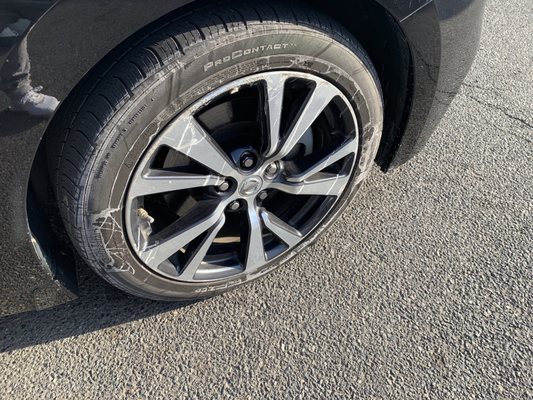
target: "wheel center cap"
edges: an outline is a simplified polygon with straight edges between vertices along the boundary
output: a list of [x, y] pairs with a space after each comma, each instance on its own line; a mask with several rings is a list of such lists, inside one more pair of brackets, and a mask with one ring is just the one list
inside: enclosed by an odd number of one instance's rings
[[257, 194], [261, 190], [263, 183], [262, 177], [256, 176], [252, 176], [247, 178], [240, 184], [239, 189], [239, 193], [244, 196], [251, 196]]

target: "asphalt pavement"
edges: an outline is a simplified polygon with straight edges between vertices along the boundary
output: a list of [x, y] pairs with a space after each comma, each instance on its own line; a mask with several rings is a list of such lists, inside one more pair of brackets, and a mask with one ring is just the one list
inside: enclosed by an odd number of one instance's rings
[[314, 247], [272, 275], [221, 296], [192, 304], [169, 304], [136, 299], [116, 291], [90, 273], [85, 273], [82, 299], [53, 309], [17, 315], [0, 329], [0, 399], [220, 398], [249, 398], [494, 399], [533, 398], [533, 164], [533, 11], [530, 0], [490, 1], [487, 5], [480, 50], [468, 78], [424, 152], [406, 166], [386, 176], [376, 169], [344, 215]]

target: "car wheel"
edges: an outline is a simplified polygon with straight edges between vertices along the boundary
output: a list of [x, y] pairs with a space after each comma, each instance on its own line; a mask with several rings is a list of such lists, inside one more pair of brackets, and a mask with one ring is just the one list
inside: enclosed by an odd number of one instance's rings
[[213, 7], [206, 7], [184, 15], [169, 15], [133, 37], [99, 64], [63, 107], [64, 111], [48, 144], [55, 192], [69, 237], [86, 263], [112, 284], [135, 295], [166, 300], [203, 297], [222, 292], [273, 271], [317, 239], [346, 206], [369, 171], [376, 154], [381, 134], [383, 108], [379, 85], [373, 66], [357, 41], [334, 21], [309, 9], [274, 3], [268, 6], [229, 2]]

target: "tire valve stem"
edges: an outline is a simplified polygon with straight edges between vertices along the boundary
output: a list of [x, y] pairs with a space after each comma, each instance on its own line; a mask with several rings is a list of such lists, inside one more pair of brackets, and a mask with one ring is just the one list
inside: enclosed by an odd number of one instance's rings
[[149, 224], [151, 224], [155, 221], [154, 218], [149, 215], [147, 211], [143, 208], [139, 208], [137, 211], [139, 217], [143, 220], [147, 220]]
[[148, 239], [152, 231], [151, 224], [155, 221], [154, 218], [149, 215], [147, 211], [143, 208], [138, 208], [137, 212], [140, 221], [138, 226], [139, 234], [138, 240], [140, 248], [144, 250], [148, 243]]

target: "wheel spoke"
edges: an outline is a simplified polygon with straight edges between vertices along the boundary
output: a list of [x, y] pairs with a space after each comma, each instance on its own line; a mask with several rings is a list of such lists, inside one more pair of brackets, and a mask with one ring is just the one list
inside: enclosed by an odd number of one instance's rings
[[222, 177], [211, 175], [198, 175], [194, 174], [152, 170], [147, 174], [143, 175], [132, 181], [129, 191], [129, 195], [133, 198], [152, 194], [169, 192], [200, 187], [220, 185], [225, 181]]
[[299, 141], [312, 124], [325, 108], [338, 93], [338, 90], [332, 85], [325, 82], [319, 82], [315, 88], [310, 94], [303, 108], [278, 154], [276, 155], [276, 159], [281, 159], [287, 155]]
[[209, 232], [202, 242], [195, 251], [193, 255], [184, 267], [179, 276], [179, 278], [183, 280], [192, 281], [197, 270], [204, 259], [215, 238], [220, 230], [223, 226], [225, 222], [225, 217], [226, 216], [222, 215], [219, 220], [209, 231]]
[[193, 116], [179, 118], [168, 126], [161, 136], [160, 145], [166, 145], [194, 160], [221, 175], [234, 177], [239, 175], [234, 167], [232, 162], [225, 153], [215, 141], [200, 125]]
[[141, 258], [149, 267], [156, 267], [173, 255], [186, 245], [203, 233], [215, 225], [219, 220], [224, 210], [224, 204], [214, 201], [205, 201], [199, 203], [185, 215], [161, 231], [151, 237], [149, 246], [139, 254]]
[[357, 151], [357, 139], [350, 139], [349, 141], [344, 143], [337, 149], [332, 152], [328, 152], [326, 156], [321, 158], [317, 161], [313, 162], [311, 166], [302, 171], [291, 174], [287, 179], [288, 181], [293, 182], [300, 182], [305, 180], [318, 173], [325, 168], [342, 159], [348, 155]]
[[262, 265], [266, 260], [262, 235], [262, 226], [260, 217], [255, 207], [249, 203], [247, 212], [249, 227], [246, 252], [246, 258], [244, 267], [246, 272], [250, 272], [253, 271]]
[[265, 78], [267, 89], [266, 93], [267, 101], [265, 104], [265, 111], [268, 115], [269, 127], [268, 134], [269, 132], [269, 145], [267, 153], [267, 156], [271, 156], [277, 150], [280, 136], [280, 127], [282, 111], [284, 92], [285, 76], [281, 74], [277, 74], [275, 75], [270, 75]]
[[298, 183], [280, 182], [275, 182], [270, 185], [270, 187], [290, 194], [299, 195], [313, 195], [336, 196], [340, 195], [340, 194], [350, 179], [350, 175], [338, 175], [319, 173], [316, 179], [306, 181]]
[[297, 230], [288, 224], [283, 221], [273, 214], [265, 210], [261, 211], [261, 216], [265, 226], [281, 240], [289, 246], [291, 247], [297, 244], [302, 238], [302, 234]]

